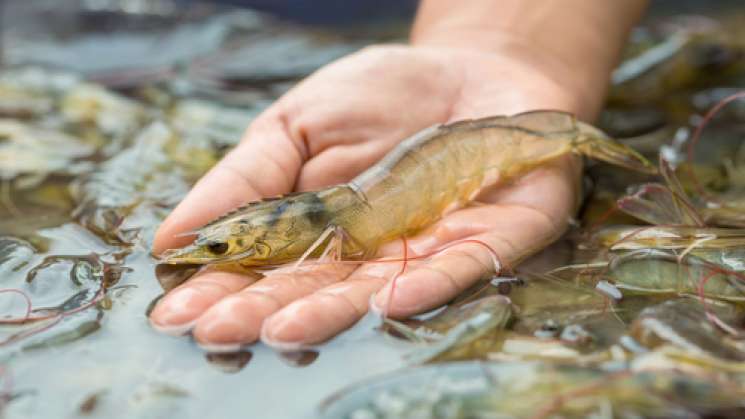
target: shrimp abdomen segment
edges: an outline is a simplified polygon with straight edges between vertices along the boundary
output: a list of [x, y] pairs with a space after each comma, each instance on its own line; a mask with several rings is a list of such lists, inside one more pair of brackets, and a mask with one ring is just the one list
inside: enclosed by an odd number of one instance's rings
[[[568, 114], [544, 115], [534, 113], [512, 117], [496, 117], [433, 127], [406, 140], [377, 165], [354, 179], [350, 185], [362, 193], [373, 210], [368, 220], [361, 220], [368, 230], [383, 240], [409, 234], [431, 224], [448, 211], [462, 206], [473, 199], [484, 188], [500, 182], [505, 182], [547, 161], [571, 150], [571, 143], [578, 130], [570, 130], [572, 118]], [[544, 127], [550, 121], [555, 129]]]

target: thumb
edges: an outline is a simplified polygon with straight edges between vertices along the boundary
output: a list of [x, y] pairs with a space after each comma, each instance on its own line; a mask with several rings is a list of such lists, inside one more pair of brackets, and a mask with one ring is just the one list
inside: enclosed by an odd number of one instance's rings
[[306, 151], [302, 141], [297, 141], [290, 137], [290, 130], [286, 129], [286, 119], [278, 112], [270, 108], [252, 123], [241, 142], [214, 167], [198, 181], [194, 187], [159, 227], [153, 243], [153, 253], [158, 254], [169, 248], [179, 247], [189, 243], [192, 237], [179, 237], [180, 234], [190, 231], [243, 204], [269, 196], [274, 196], [292, 191], [301, 167], [307, 157]]

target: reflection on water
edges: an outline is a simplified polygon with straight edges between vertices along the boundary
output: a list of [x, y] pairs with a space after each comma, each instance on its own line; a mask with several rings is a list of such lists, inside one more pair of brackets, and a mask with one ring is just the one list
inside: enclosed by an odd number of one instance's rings
[[[205, 354], [186, 338], [166, 337], [151, 330], [145, 317], [158, 297], [193, 275], [195, 268], [156, 266], [148, 251], [156, 226], [199, 177], [239, 140], [250, 119], [297, 80], [321, 65], [373, 40], [278, 24], [247, 11], [195, 7], [192, 14], [173, 14], [163, 10], [79, 9], [81, 2], [68, 1], [69, 9], [40, 0], [34, 5], [6, 5], [3, 39], [5, 68], [0, 71], [0, 310], [0, 409], [6, 418], [78, 417], [135, 418], [174, 417], [238, 417], [259, 412], [265, 417], [300, 417], [311, 412], [321, 398], [348, 382], [401, 364], [396, 348], [378, 340], [371, 320], [342, 338], [315, 351], [278, 355], [260, 344], [232, 354]], [[95, 80], [120, 90], [109, 89], [83, 80]], [[43, 19], [70, 24], [39, 25]]]
[[201, 267], [200, 265], [180, 265], [160, 264], [155, 267], [155, 274], [164, 292], [167, 292], [173, 289], [195, 274]]
[[238, 352], [228, 353], [209, 353], [205, 354], [205, 357], [208, 362], [219, 370], [229, 374], [233, 374], [238, 372], [244, 368], [252, 358], [253, 354], [249, 351], [243, 350]]
[[285, 352], [281, 352], [277, 355], [290, 366], [299, 367], [305, 367], [315, 362], [319, 355], [319, 351], [311, 350], [302, 350], [304, 351]]

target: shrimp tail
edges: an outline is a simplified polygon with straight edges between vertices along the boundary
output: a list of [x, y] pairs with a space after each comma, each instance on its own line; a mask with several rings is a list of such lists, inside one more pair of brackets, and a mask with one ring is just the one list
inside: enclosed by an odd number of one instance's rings
[[598, 129], [578, 121], [579, 134], [573, 145], [574, 151], [587, 157], [632, 170], [649, 174], [657, 174], [657, 168], [638, 152], [631, 148], [625, 145], [615, 141]]

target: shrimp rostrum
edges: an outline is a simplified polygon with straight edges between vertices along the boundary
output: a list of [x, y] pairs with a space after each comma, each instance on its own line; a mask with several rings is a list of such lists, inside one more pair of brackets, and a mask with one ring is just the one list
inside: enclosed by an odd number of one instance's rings
[[251, 203], [222, 216], [196, 231], [196, 240], [186, 248], [169, 250], [163, 256], [163, 262], [173, 264], [207, 264], [253, 268], [274, 266], [313, 257], [322, 257], [333, 252], [337, 258], [370, 259], [382, 243], [413, 234], [436, 221], [450, 211], [467, 205], [485, 188], [510, 182], [538, 167], [567, 154], [574, 153], [639, 171], [654, 173], [656, 169], [635, 151], [612, 140], [596, 128], [576, 120], [572, 114], [555, 111], [535, 111], [511, 116], [497, 116], [430, 127], [403, 141], [379, 162], [349, 182], [316, 191], [298, 193]]

